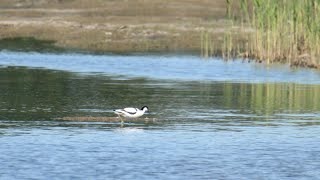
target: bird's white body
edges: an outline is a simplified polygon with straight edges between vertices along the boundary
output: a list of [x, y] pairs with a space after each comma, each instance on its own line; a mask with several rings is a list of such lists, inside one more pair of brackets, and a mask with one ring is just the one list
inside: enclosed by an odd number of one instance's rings
[[146, 106], [142, 107], [141, 109], [129, 107], [122, 109], [118, 109], [114, 110], [114, 113], [118, 115], [119, 116], [130, 118], [137, 118], [142, 116], [147, 110], [148, 112], [148, 107]]

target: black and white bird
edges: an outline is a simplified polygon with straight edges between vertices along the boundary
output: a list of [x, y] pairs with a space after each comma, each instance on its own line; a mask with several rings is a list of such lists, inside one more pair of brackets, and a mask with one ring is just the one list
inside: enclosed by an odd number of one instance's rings
[[122, 109], [118, 109], [114, 110], [114, 113], [118, 115], [120, 118], [120, 116], [128, 118], [137, 118], [142, 116], [147, 110], [148, 112], [148, 108], [147, 106], [143, 106], [141, 109], [129, 107]]

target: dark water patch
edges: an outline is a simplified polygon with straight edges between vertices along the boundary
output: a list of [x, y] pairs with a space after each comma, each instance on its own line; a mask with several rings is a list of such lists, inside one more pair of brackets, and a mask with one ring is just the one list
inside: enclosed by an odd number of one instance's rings
[[14, 38], [6, 38], [0, 39], [0, 50], [4, 50], [22, 52], [65, 52], [66, 50], [55, 45], [55, 41], [49, 40], [39, 40], [33, 37], [16, 37]]

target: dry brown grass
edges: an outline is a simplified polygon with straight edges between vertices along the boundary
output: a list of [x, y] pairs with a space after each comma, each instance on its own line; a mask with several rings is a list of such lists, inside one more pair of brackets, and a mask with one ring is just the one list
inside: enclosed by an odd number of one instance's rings
[[205, 30], [213, 33], [212, 38], [218, 42], [222, 42], [225, 25], [225, 11], [226, 7], [225, 0], [133, 0], [129, 1], [125, 0], [50, 0], [2, 0], [0, 3], [0, 38], [13, 37], [34, 37], [44, 40], [55, 40], [57, 46], [68, 48], [94, 51], [111, 52], [172, 51], [195, 51], [200, 53], [200, 40], [201, 32]]

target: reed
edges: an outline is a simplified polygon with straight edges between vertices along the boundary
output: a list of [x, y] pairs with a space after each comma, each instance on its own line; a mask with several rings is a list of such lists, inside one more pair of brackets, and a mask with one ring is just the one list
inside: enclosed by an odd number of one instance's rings
[[[227, 31], [225, 36], [229, 38], [224, 38], [225, 42], [228, 46], [227, 51], [234, 51], [236, 48], [239, 52], [238, 55], [246, 56], [249, 58], [268, 62], [266, 63], [281, 62], [285, 62], [295, 66], [302, 66], [314, 68], [320, 68], [320, 4], [319, 6], [320, 0], [239, 0], [240, 12], [237, 16], [237, 18], [231, 13], [232, 1], [230, 0], [226, 0], [227, 4], [227, 16], [231, 19], [233, 23], [239, 23], [239, 18], [242, 30], [246, 28], [245, 26], [253, 28], [254, 32], [247, 35], [248, 45], [234, 46], [238, 43], [230, 43], [232, 37], [229, 31]], [[222, 47], [224, 50], [226, 47]]]
[[216, 54], [214, 46], [214, 42], [213, 38], [209, 32], [207, 31], [202, 31], [201, 34], [201, 38], [200, 36], [201, 40], [200, 42], [201, 48], [201, 56], [205, 58], [209, 58], [207, 57], [212, 56]]

